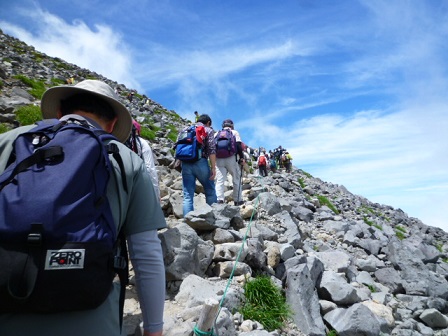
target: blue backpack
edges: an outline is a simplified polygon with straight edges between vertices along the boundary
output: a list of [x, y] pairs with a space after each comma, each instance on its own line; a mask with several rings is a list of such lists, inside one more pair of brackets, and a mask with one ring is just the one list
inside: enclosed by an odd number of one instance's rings
[[225, 128], [220, 131], [215, 135], [216, 147], [216, 158], [225, 158], [233, 156], [237, 153], [237, 148], [236, 139], [233, 133], [230, 129]]
[[194, 162], [198, 160], [202, 157], [202, 144], [204, 140], [206, 135], [205, 130], [203, 126], [191, 125], [180, 132], [177, 139], [175, 146], [175, 158], [181, 161], [186, 162]]
[[126, 185], [123, 164], [116, 144], [108, 142], [117, 138], [101, 130], [90, 128], [87, 122], [76, 120], [61, 121], [53, 119], [38, 122], [38, 126], [18, 136], [14, 143], [13, 153], [11, 157], [14, 161], [0, 176], [0, 313], [53, 313], [97, 308], [110, 293], [115, 274], [119, 274], [122, 284], [122, 299], [124, 303], [124, 290], [127, 280], [127, 256], [125, 240], [122, 233], [118, 234], [106, 194], [112, 167], [108, 154], [112, 154], [120, 167], [125, 191]]

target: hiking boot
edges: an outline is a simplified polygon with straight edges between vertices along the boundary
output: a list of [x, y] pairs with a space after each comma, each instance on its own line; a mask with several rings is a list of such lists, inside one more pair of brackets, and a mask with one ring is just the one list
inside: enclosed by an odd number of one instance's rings
[[240, 201], [238, 202], [234, 202], [234, 205], [237, 206], [244, 205], [245, 202], [244, 201]]

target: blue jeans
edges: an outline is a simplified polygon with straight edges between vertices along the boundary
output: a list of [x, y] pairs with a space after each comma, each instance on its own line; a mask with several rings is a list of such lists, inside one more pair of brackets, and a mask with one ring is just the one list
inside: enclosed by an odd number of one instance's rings
[[202, 158], [194, 163], [182, 162], [183, 198], [183, 214], [184, 216], [189, 212], [194, 210], [194, 196], [196, 184], [196, 178], [203, 186], [207, 204], [211, 205], [217, 202], [217, 198], [215, 188], [215, 184], [213, 180], [210, 180], [211, 170], [208, 163], [208, 159]]

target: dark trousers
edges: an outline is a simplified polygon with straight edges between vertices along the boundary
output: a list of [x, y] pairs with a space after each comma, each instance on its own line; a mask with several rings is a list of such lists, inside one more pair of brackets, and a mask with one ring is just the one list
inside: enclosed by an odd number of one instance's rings
[[267, 169], [266, 165], [259, 165], [259, 172], [260, 176], [263, 176], [264, 177], [268, 175], [267, 170]]

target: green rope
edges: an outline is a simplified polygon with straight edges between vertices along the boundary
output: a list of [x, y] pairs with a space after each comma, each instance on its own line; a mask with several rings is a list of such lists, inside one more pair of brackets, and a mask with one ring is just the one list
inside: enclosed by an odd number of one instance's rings
[[[255, 201], [254, 209], [253, 210], [250, 219], [249, 224], [246, 230], [244, 237], [242, 241], [242, 244], [237, 256], [235, 263], [233, 267], [230, 275], [224, 292], [219, 304], [219, 309], [215, 317], [215, 324], [221, 310], [228, 290], [233, 279], [234, 273], [236, 269], [238, 262], [245, 245], [249, 231], [251, 227], [254, 215], [255, 214], [257, 209], [258, 209], [259, 195], [258, 195]], [[263, 177], [259, 176], [258, 178], [262, 181]], [[261, 184], [264, 190], [263, 183], [261, 183]]]
[[[236, 268], [240, 257], [247, 239], [247, 237], [251, 227], [254, 215], [258, 209], [259, 195], [258, 195], [255, 201], [254, 209], [252, 212], [250, 220], [243, 239], [242, 244], [237, 256], [235, 263], [233, 267], [230, 275], [224, 292], [219, 304], [219, 309], [215, 316], [215, 324], [223, 306], [224, 301], [228, 290], [233, 279]], [[195, 325], [193, 331], [196, 336], [214, 336], [213, 328], [207, 332], [202, 331], [197, 328], [197, 325]], [[261, 180], [261, 184], [264, 190], [264, 188], [262, 181], [264, 179], [260, 176], [256, 177]]]
[[212, 336], [213, 334], [213, 327], [210, 331], [206, 332], [202, 331], [197, 328], [197, 325], [195, 325], [193, 330], [195, 335], [200, 336]]

